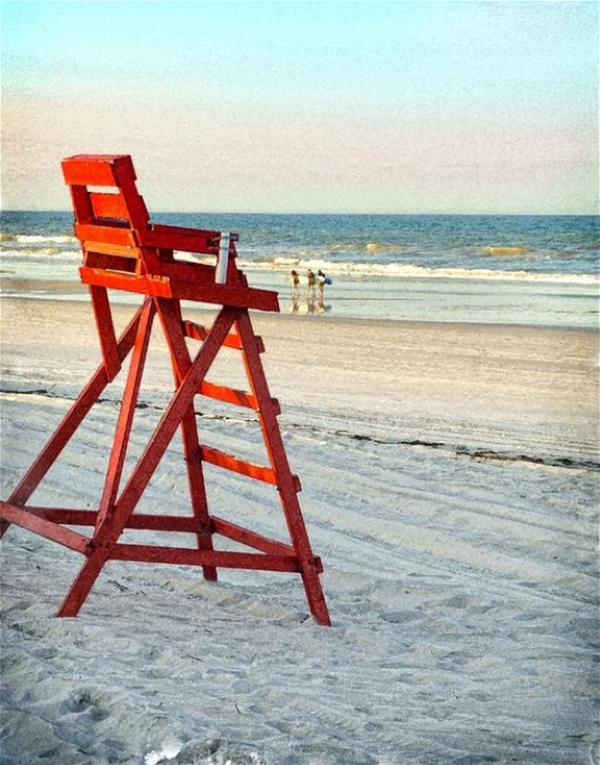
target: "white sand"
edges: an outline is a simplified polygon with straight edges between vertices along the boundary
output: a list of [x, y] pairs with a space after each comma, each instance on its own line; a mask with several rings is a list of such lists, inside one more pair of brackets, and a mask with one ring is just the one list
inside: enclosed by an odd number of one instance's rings
[[[105, 568], [78, 619], [52, 619], [82, 557], [13, 526], [2, 543], [2, 698], [5, 710], [0, 742], [0, 761], [9, 764], [158, 763], [381, 764], [594, 763], [597, 632], [597, 567], [595, 549], [598, 495], [597, 442], [598, 343], [595, 332], [498, 327], [334, 321], [292, 317], [255, 317], [268, 349], [264, 357], [273, 391], [283, 405], [282, 423], [290, 459], [305, 488], [300, 497], [313, 546], [325, 563], [323, 582], [335, 625], [328, 630], [309, 621], [300, 582], [292, 575], [223, 571], [218, 585], [205, 584], [195, 568], [112, 562]], [[88, 305], [5, 299], [2, 312], [2, 497], [10, 492], [92, 370], [98, 347]], [[35, 502], [74, 507], [96, 507], [117, 411], [118, 390], [109, 389], [33, 498]], [[274, 490], [208, 466], [209, 498], [214, 512], [273, 536], [286, 537]], [[260, 434], [248, 411], [199, 401], [201, 435], [207, 443], [261, 462]], [[151, 433], [171, 388], [169, 361], [157, 337], [136, 417], [133, 460]], [[138, 508], [187, 515], [186, 481], [177, 435]], [[241, 385], [237, 354], [229, 350], [210, 379]], [[156, 534], [130, 532], [132, 540], [159, 541]], [[170, 536], [178, 544], [194, 544], [186, 535]]]

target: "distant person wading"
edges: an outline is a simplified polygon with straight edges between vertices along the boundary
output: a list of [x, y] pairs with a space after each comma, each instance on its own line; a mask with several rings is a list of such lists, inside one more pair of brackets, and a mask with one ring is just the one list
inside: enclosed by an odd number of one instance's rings
[[325, 285], [332, 282], [320, 268], [317, 273], [317, 279], [320, 295], [322, 301], [324, 297], [324, 293]]
[[292, 285], [292, 300], [298, 300], [300, 293], [300, 278], [296, 270], [292, 270], [290, 278]]
[[307, 285], [306, 296], [307, 300], [316, 300], [316, 289], [317, 279], [315, 274], [312, 269], [308, 269], [307, 274]]

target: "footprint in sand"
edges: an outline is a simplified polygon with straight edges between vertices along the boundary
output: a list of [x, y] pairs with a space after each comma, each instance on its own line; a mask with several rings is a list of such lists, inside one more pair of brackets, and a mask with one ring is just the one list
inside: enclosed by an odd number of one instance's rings
[[87, 713], [92, 720], [99, 721], [109, 717], [109, 712], [102, 708], [92, 692], [84, 689], [79, 689], [72, 692], [62, 706], [63, 711], [66, 713], [78, 714]]

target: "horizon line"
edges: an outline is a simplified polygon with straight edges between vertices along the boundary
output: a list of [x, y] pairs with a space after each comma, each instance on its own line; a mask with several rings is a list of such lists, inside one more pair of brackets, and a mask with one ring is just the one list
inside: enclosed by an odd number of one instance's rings
[[[326, 212], [304, 211], [300, 212], [284, 211], [273, 212], [257, 211], [174, 210], [155, 210], [152, 215], [172, 214], [197, 215], [259, 215], [282, 216], [377, 216], [382, 217], [451, 216], [459, 217], [476, 216], [525, 217], [600, 217], [600, 209], [596, 212], [438, 212], [370, 212], [366, 211], [360, 212]], [[72, 209], [66, 208], [60, 209], [0, 208], [0, 215], [6, 213], [73, 213]]]

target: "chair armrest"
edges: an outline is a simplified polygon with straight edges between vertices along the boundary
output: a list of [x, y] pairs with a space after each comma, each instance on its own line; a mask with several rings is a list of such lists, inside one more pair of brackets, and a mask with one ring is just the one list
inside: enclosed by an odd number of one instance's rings
[[[218, 255], [221, 232], [217, 231], [154, 224], [149, 229], [137, 231], [141, 246], [154, 247], [164, 249]], [[240, 237], [236, 234], [231, 234], [230, 241], [237, 241]]]

